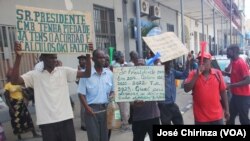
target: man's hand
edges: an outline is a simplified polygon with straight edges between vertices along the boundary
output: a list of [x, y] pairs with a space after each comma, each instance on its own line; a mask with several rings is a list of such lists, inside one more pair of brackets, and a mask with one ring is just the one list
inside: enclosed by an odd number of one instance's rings
[[226, 89], [228, 90], [233, 86], [229, 83], [226, 84]]
[[86, 109], [86, 112], [90, 115], [94, 115], [94, 113], [91, 107], [89, 105]]
[[21, 43], [16, 41], [15, 44], [15, 48], [14, 49], [17, 56], [21, 56], [22, 55], [21, 50], [22, 50], [21, 47]]
[[225, 120], [228, 121], [230, 117], [230, 115], [229, 111], [225, 111], [224, 114]]

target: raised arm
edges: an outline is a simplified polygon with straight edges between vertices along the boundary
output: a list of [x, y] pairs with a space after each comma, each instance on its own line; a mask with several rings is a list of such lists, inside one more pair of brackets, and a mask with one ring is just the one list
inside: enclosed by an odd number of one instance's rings
[[21, 76], [20, 78], [19, 70], [21, 59], [22, 54], [20, 53], [21, 49], [21, 44], [19, 42], [15, 42], [15, 48], [14, 48], [16, 56], [16, 59], [14, 64], [12, 73], [11, 78], [11, 83], [16, 85], [20, 85], [24, 84], [24, 80], [23, 80]]
[[[83, 78], [87, 78], [91, 76], [91, 59], [90, 54], [87, 54], [86, 57], [86, 67], [85, 71], [82, 71], [78, 70], [77, 75], [78, 78], [85, 77]], [[93, 44], [91, 43], [88, 44], [89, 48], [89, 51], [92, 52], [93, 52]]]

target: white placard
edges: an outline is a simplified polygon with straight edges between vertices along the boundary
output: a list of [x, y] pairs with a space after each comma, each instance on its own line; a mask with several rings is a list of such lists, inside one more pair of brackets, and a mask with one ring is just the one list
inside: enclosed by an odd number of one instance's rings
[[143, 37], [143, 39], [149, 47], [154, 53], [159, 52], [161, 56], [160, 58], [161, 62], [164, 62], [175, 59], [186, 54], [188, 54], [188, 50], [183, 44], [177, 36], [172, 32], [166, 32], [159, 35], [152, 36], [148, 37]]
[[114, 77], [115, 93], [115, 101], [118, 102], [133, 101], [137, 100], [150, 101], [160, 101], [165, 100], [165, 83], [164, 76], [165, 72], [164, 70], [164, 66], [138, 66], [136, 67], [123, 67], [113, 68]]

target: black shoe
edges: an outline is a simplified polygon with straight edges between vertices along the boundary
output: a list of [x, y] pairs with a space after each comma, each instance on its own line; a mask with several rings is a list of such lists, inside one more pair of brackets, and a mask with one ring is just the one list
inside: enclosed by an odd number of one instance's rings
[[86, 128], [83, 126], [81, 126], [81, 130], [86, 131]]

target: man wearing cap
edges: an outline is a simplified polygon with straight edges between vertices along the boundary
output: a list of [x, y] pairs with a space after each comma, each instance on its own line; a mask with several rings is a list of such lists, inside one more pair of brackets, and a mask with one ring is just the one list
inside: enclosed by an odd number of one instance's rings
[[[86, 56], [82, 55], [81, 55], [77, 57], [78, 61], [79, 61], [78, 70], [83, 71], [85, 71], [86, 61]], [[81, 110], [80, 108], [81, 112], [80, 110], [81, 116], [81, 129], [84, 131], [86, 131], [86, 127], [85, 123], [84, 112], [85, 110], [82, 104], [81, 105]], [[78, 84], [79, 83], [79, 79], [75, 82]], [[80, 99], [80, 95], [79, 93], [79, 97]]]
[[195, 122], [196, 125], [222, 125], [224, 124], [223, 119], [223, 115], [227, 121], [228, 120], [230, 116], [229, 115], [229, 109], [226, 92], [226, 87], [222, 74], [219, 70], [211, 68], [211, 54], [204, 52], [204, 54], [200, 53], [198, 57], [199, 63], [199, 68], [190, 72], [188, 78], [185, 80], [184, 87], [185, 92], [188, 92], [192, 90], [193, 100], [193, 110]]

